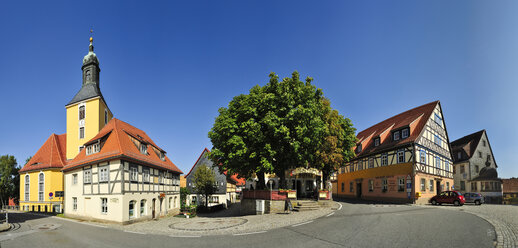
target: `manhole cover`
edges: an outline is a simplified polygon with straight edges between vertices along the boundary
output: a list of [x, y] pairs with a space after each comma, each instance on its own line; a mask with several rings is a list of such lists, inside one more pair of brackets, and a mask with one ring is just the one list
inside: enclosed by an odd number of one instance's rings
[[169, 228], [173, 229], [193, 231], [203, 231], [229, 228], [237, 226], [242, 225], [248, 222], [248, 220], [243, 218], [229, 218], [227, 219], [201, 220], [187, 219], [181, 222], [169, 225]]

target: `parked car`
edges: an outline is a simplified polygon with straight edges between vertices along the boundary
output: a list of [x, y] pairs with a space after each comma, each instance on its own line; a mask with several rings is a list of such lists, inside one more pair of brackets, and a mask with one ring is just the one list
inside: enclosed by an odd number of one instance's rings
[[453, 204], [457, 206], [461, 206], [465, 203], [465, 199], [463, 195], [459, 192], [457, 191], [444, 191], [437, 195], [436, 195], [429, 200], [430, 203], [434, 205], [439, 205], [443, 203]]
[[468, 193], [464, 193], [465, 202], [468, 203], [473, 203], [477, 205], [484, 203], [484, 197], [479, 193], [474, 193], [466, 192]]

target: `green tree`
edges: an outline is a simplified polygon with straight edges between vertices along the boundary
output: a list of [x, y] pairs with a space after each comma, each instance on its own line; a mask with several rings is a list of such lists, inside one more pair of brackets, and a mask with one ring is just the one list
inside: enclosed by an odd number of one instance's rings
[[15, 157], [11, 155], [4, 155], [0, 157], [0, 201], [2, 205], [8, 205], [9, 198], [18, 198], [19, 190], [17, 190], [19, 187], [19, 178], [18, 171], [19, 169]]
[[339, 114], [337, 110], [331, 108], [329, 100], [325, 98], [322, 100], [324, 111], [324, 119], [326, 123], [326, 133], [324, 141], [316, 154], [317, 155], [318, 167], [323, 172], [324, 187], [328, 190], [328, 183], [330, 175], [334, 172], [337, 171], [340, 166], [355, 156], [353, 149], [356, 142], [355, 130], [350, 119], [346, 118]]
[[[230, 102], [228, 108], [221, 108], [209, 135], [213, 145], [211, 159], [231, 174], [236, 173], [246, 178], [251, 178], [254, 174], [259, 178], [258, 188], [264, 188], [265, 182], [264, 173], [275, 173], [280, 179], [281, 187], [285, 187], [285, 170], [301, 166], [323, 169], [323, 163], [319, 161], [323, 156], [319, 151], [323, 148], [327, 138], [330, 134], [328, 123], [330, 106], [326, 105], [326, 101], [321, 90], [311, 84], [313, 78], [307, 77], [305, 82], [300, 81], [298, 72], [294, 71], [291, 78], [284, 78], [280, 83], [277, 75], [271, 72], [269, 83], [262, 87], [254, 86], [247, 95], [238, 95]], [[345, 148], [351, 145], [342, 146], [338, 143], [336, 147]]]
[[190, 193], [189, 189], [185, 187], [181, 187], [180, 190], [180, 195], [181, 209], [183, 209], [185, 207], [187, 199], [187, 195], [191, 194]]
[[208, 198], [218, 190], [216, 182], [215, 174], [213, 170], [204, 164], [199, 166], [194, 173], [194, 178], [193, 182], [194, 190], [197, 194], [204, 196], [205, 200], [205, 204], [208, 208]]

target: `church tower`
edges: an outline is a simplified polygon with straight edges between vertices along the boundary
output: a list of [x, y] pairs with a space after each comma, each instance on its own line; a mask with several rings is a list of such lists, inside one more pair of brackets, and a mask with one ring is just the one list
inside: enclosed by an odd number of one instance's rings
[[94, 52], [93, 42], [93, 38], [90, 38], [89, 53], [83, 58], [82, 73], [82, 86], [80, 90], [66, 106], [67, 135], [66, 136], [66, 159], [73, 159], [83, 148], [83, 144], [92, 138], [113, 118], [113, 114], [109, 109], [101, 93], [99, 83], [100, 70], [98, 58]]

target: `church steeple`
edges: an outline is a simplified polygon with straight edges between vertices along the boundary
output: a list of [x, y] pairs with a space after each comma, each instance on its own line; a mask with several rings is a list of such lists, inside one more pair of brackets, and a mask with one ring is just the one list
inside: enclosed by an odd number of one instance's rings
[[94, 52], [93, 39], [94, 38], [90, 37], [90, 41], [89, 50], [88, 54], [84, 56], [83, 61], [82, 69], [83, 73], [83, 86], [87, 84], [94, 84], [99, 90], [99, 76], [100, 70], [98, 58]]
[[66, 106], [67, 118], [66, 155], [67, 159], [72, 159], [80, 152], [83, 147], [84, 143], [94, 137], [109, 121], [113, 116], [104, 99], [99, 86], [99, 73], [100, 71], [98, 58], [94, 52], [93, 42], [93, 38], [90, 38], [89, 52], [84, 56], [82, 66], [82, 85], [79, 91]]

